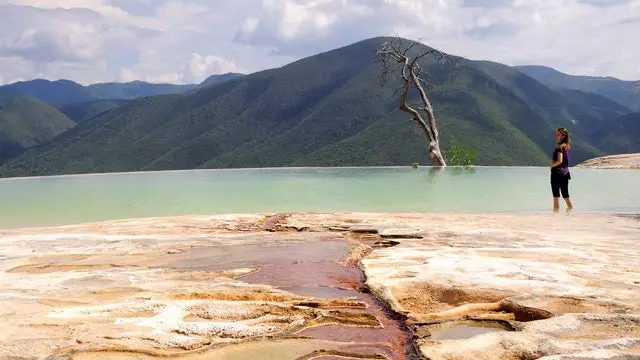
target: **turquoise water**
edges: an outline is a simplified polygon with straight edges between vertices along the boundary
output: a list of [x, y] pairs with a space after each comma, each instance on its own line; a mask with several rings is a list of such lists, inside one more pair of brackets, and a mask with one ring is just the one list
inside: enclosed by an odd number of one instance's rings
[[[418, 212], [511, 213], [549, 212], [551, 207], [551, 197], [548, 168], [524, 167], [479, 167], [471, 169], [449, 168], [438, 170], [425, 167], [420, 169], [404, 168], [296, 168], [182, 171], [88, 175], [30, 178], [0, 179], [0, 228], [59, 225], [122, 218], [202, 214], [308, 211]], [[570, 189], [576, 212], [617, 213], [640, 213], [640, 170], [610, 170], [573, 168]]]

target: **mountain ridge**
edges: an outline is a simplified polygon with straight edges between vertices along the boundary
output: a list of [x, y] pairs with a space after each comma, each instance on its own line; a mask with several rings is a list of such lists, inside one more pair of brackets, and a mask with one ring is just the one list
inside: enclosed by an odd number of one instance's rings
[[523, 65], [513, 67], [524, 73], [553, 88], [560, 88], [578, 90], [599, 94], [604, 96], [636, 112], [640, 112], [640, 80], [631, 81], [618, 79], [610, 76], [603, 77], [579, 75], [570, 75], [559, 71], [550, 67], [535, 65]]
[[0, 98], [0, 164], [18, 155], [26, 149], [45, 143], [67, 130], [72, 128], [75, 124], [55, 108], [36, 99], [22, 96], [6, 96]]
[[183, 93], [197, 88], [230, 80], [245, 75], [238, 73], [226, 73], [208, 76], [203, 82], [196, 84], [188, 84], [154, 83], [138, 80], [127, 82], [103, 82], [87, 85], [82, 85], [73, 81], [64, 79], [55, 80], [37, 79], [22, 81], [0, 86], [0, 96], [15, 95], [23, 95], [32, 96], [44, 102], [59, 105], [67, 105], [85, 103], [101, 100], [131, 100], [135, 98], [158, 95]]
[[[0, 177], [99, 172], [285, 166], [347, 166], [406, 165], [428, 161], [424, 136], [405, 114], [398, 110], [399, 98], [393, 95], [397, 84], [379, 85], [380, 66], [375, 57], [375, 50], [388, 36], [364, 40], [298, 60], [279, 68], [265, 70], [177, 94], [166, 94], [135, 99], [113, 109], [98, 113], [47, 143], [28, 150], [0, 167]], [[454, 135], [457, 142], [478, 151], [477, 165], [547, 165], [555, 127], [568, 126], [574, 136], [574, 159], [578, 161], [607, 154], [616, 138], [603, 141], [589, 129], [600, 126], [630, 110], [600, 95], [552, 88], [512, 67], [492, 62], [465, 60], [463, 66], [454, 71], [426, 57], [420, 64], [432, 75], [429, 95], [435, 109], [445, 157]], [[415, 103], [417, 94], [411, 94], [409, 100]]]

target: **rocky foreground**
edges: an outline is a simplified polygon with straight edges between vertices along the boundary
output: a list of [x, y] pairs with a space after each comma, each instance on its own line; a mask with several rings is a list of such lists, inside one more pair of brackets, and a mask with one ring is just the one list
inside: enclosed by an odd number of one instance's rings
[[334, 214], [298, 214], [203, 216], [127, 220], [62, 227], [0, 231], [0, 359], [155, 359], [169, 356], [173, 359], [459, 359], [640, 359], [640, 216], [612, 216], [577, 214], [509, 216], [338, 213]]
[[640, 169], [640, 153], [635, 153], [631, 154], [624, 154], [605, 156], [587, 160], [575, 166], [577, 167], [586, 168], [613, 169]]

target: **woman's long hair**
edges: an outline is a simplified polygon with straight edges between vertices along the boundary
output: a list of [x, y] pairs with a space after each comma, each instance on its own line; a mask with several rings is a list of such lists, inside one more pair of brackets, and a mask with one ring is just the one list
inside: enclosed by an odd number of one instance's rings
[[563, 146], [564, 144], [564, 147], [569, 148], [571, 147], [570, 136], [570, 135], [567, 129], [563, 127], [559, 128], [555, 130], [560, 133], [563, 137], [559, 142], [558, 145]]

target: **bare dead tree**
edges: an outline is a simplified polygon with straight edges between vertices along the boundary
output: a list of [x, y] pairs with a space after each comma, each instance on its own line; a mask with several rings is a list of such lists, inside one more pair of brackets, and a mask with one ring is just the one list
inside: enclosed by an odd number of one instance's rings
[[[440, 149], [440, 141], [435, 114], [424, 87], [431, 85], [427, 80], [429, 76], [420, 64], [420, 60], [427, 56], [432, 56], [442, 63], [448, 62], [453, 65], [457, 64], [458, 59], [434, 49], [427, 49], [419, 42], [413, 41], [408, 44], [403, 45], [403, 40], [397, 37], [396, 40], [386, 42], [375, 52], [382, 65], [380, 79], [383, 86], [392, 78], [396, 78], [395, 74], [399, 70], [403, 84], [396, 92], [400, 91], [400, 110], [411, 115], [412, 119], [419, 125], [425, 134], [428, 142], [427, 147], [428, 152], [434, 167], [445, 167], [446, 164]], [[419, 94], [423, 107], [413, 107], [406, 103], [410, 88], [415, 89]], [[413, 49], [421, 50], [417, 52]], [[421, 112], [425, 114], [424, 118]]]

